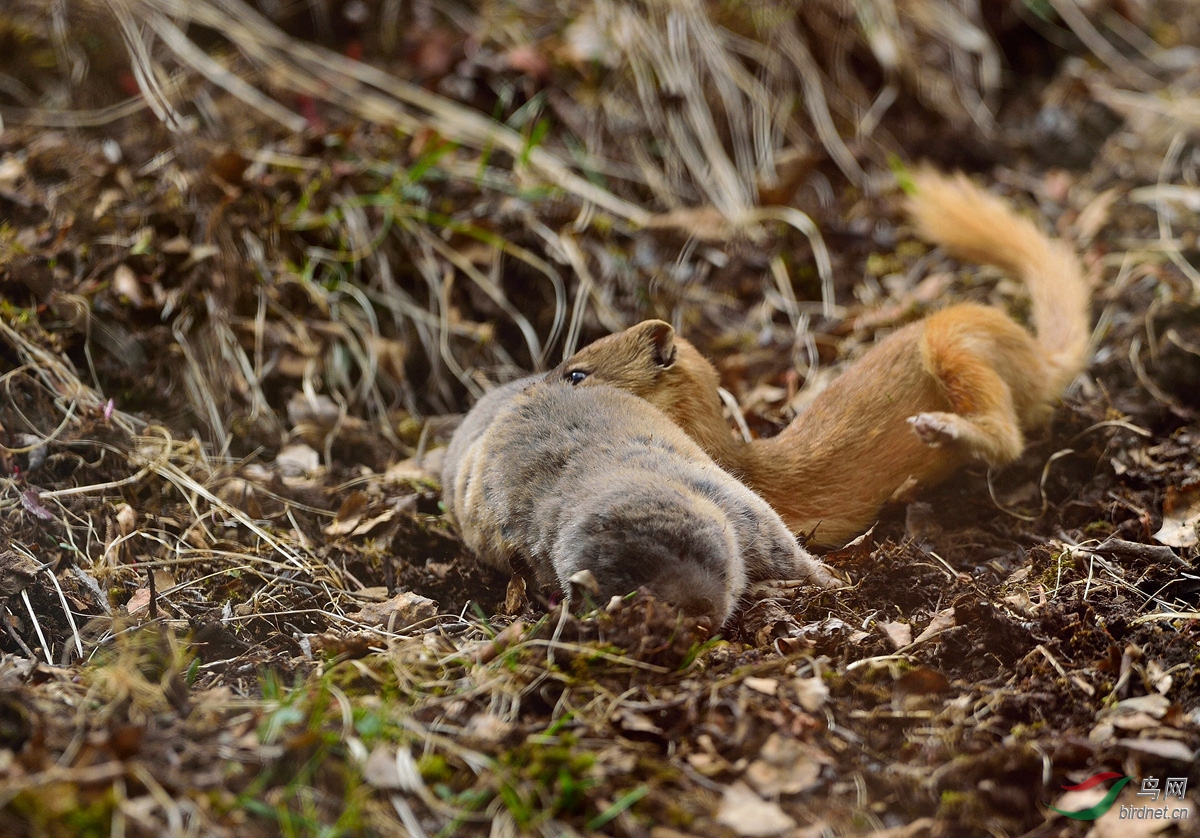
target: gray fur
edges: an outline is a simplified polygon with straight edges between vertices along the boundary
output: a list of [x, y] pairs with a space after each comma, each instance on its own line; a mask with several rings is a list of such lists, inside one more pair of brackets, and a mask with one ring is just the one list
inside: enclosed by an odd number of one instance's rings
[[591, 570], [599, 585], [601, 601], [644, 586], [687, 612], [725, 622], [750, 581], [768, 578], [809, 578], [822, 585], [836, 584], [828, 570], [800, 548], [777, 514], [761, 499], [719, 467], [660, 411], [641, 399], [611, 387], [574, 388], [558, 381], [529, 377], [488, 393], [470, 412], [450, 442], [443, 474], [444, 499], [468, 546], [482, 561], [506, 569], [512, 556], [522, 555], [542, 586], [557, 585], [569, 594], [569, 577], [581, 570]]

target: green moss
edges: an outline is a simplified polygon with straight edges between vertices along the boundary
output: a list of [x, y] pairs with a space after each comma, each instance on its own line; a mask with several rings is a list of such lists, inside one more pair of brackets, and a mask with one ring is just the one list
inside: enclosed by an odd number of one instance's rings
[[974, 795], [958, 790], [948, 789], [941, 792], [937, 816], [941, 818], [950, 818], [959, 819], [971, 808], [974, 801]]
[[380, 739], [384, 733], [390, 726], [389, 720], [381, 713], [376, 710], [359, 707], [355, 707], [354, 712], [355, 719], [354, 724], [356, 732], [368, 745], [375, 740]]
[[587, 807], [589, 792], [598, 783], [593, 775], [596, 763], [595, 754], [580, 749], [574, 737], [566, 733], [549, 742], [541, 738], [531, 738], [521, 745], [499, 755], [497, 771], [503, 780], [498, 794], [518, 825], [531, 826], [553, 817], [583, 813]]
[[428, 784], [441, 783], [447, 783], [455, 776], [455, 771], [443, 755], [428, 752], [417, 759], [417, 767], [423, 780]]
[[692, 812], [678, 802], [672, 799], [667, 803], [666, 810], [666, 817], [667, 821], [671, 826], [682, 829], [688, 829], [696, 819], [695, 813]]

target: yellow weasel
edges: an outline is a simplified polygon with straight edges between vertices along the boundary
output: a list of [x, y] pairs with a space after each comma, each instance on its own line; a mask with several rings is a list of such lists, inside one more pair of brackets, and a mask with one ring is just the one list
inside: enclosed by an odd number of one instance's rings
[[908, 210], [922, 235], [959, 258], [996, 265], [1022, 279], [1030, 292], [1035, 337], [996, 308], [967, 303], [950, 306], [889, 335], [852, 364], [777, 436], [748, 443], [732, 438], [718, 399], [718, 374], [710, 362], [663, 321], [647, 321], [584, 347], [552, 373], [571, 384], [615, 386], [648, 400], [694, 438], [715, 460], [766, 499], [794, 533], [812, 533], [810, 544], [839, 545], [871, 525], [882, 505], [902, 491], [936, 484], [973, 459], [998, 467], [1016, 459], [1024, 448], [1026, 431], [1046, 423], [1067, 386], [1087, 366], [1090, 290], [1077, 255], [1065, 243], [1047, 238], [1032, 222], [961, 175], [948, 176], [924, 168], [916, 173]]

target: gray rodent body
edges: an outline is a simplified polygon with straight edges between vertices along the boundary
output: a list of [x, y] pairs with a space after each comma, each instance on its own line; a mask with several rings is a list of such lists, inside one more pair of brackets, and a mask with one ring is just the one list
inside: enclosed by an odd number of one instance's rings
[[443, 475], [444, 499], [468, 547], [483, 561], [503, 569], [514, 555], [523, 557], [541, 586], [556, 585], [569, 594], [572, 575], [589, 569], [599, 586], [600, 601], [644, 587], [693, 616], [708, 616], [718, 625], [730, 617], [749, 582], [770, 578], [807, 578], [821, 585], [836, 585], [836, 578], [798, 545], [777, 514], [761, 499], [714, 463], [702, 449], [658, 410], [641, 399], [612, 387], [579, 388], [537, 376], [513, 382], [490, 392], [467, 415], [448, 447]]

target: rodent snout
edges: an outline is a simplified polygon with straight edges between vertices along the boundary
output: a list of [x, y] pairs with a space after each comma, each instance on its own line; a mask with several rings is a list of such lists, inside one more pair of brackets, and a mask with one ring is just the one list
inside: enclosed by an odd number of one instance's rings
[[699, 515], [681, 494], [671, 502], [671, 493], [658, 494], [651, 500], [628, 495], [616, 504], [609, 498], [597, 498], [598, 509], [561, 534], [557, 572], [562, 580], [581, 570], [591, 570], [599, 588], [598, 605], [643, 587], [689, 616], [709, 617], [718, 625], [729, 617], [737, 597], [732, 590], [729, 570], [735, 559], [725, 528], [707, 515]]

